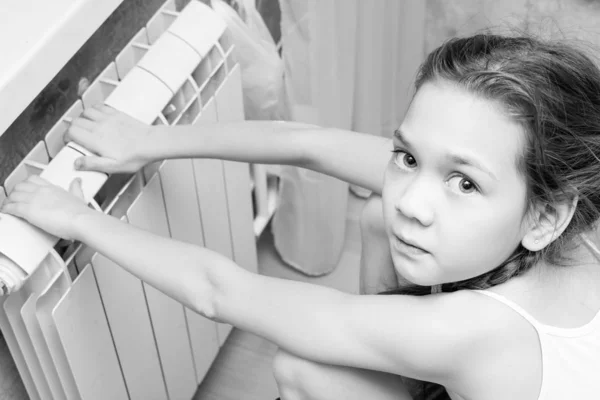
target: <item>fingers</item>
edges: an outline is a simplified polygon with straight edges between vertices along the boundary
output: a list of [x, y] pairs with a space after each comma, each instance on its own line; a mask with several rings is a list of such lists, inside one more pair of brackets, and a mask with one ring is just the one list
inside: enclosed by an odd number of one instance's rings
[[63, 142], [67, 143], [72, 141], [77, 143], [88, 149], [92, 149], [93, 145], [94, 137], [90, 130], [82, 128], [80, 124], [76, 124], [77, 120], [75, 120], [72, 125], [68, 128], [63, 137]]
[[71, 122], [63, 137], [64, 144], [73, 141], [87, 148], [89, 147], [94, 137], [93, 133], [101, 121], [107, 118], [107, 114], [95, 108], [86, 108], [82, 115]]
[[0, 211], [4, 213], [13, 215], [17, 217], [24, 218], [25, 205], [22, 203], [18, 203], [10, 202], [6, 201], [2, 206], [0, 209]]
[[93, 107], [95, 108], [103, 113], [104, 113], [107, 115], [111, 115], [117, 113], [117, 110], [107, 105], [103, 104], [98, 104]]
[[18, 183], [13, 189], [13, 191], [19, 191], [29, 193], [35, 192], [35, 190], [39, 187], [32, 183], [27, 181], [25, 181]]
[[109, 106], [102, 104], [98, 104], [92, 107], [87, 107], [80, 116], [72, 120], [68, 128], [63, 136], [63, 142], [67, 143], [71, 141], [75, 142], [90, 150], [95, 151], [98, 144], [98, 135], [95, 133], [101, 132], [106, 120], [112, 116], [116, 116], [119, 111]]
[[51, 183], [36, 175], [32, 175], [24, 181], [17, 183], [9, 195], [6, 199], [7, 203], [16, 202], [28, 202], [37, 191], [42, 187], [46, 186], [51, 185]]
[[105, 119], [107, 115], [98, 108], [94, 107], [90, 108], [87, 108], [83, 110], [82, 116], [92, 121], [101, 121]]
[[69, 190], [70, 193], [83, 200], [84, 196], [81, 182], [81, 178], [76, 178], [70, 183]]
[[75, 126], [79, 127], [83, 129], [91, 132], [94, 131], [95, 127], [97, 126], [97, 122], [95, 122], [95, 120], [86, 119], [86, 118], [79, 117], [79, 118], [74, 119], [71, 124], [72, 127]]
[[45, 186], [52, 185], [50, 182], [42, 178], [38, 175], [32, 175], [24, 182], [28, 182], [37, 185], [41, 186]]
[[0, 211], [4, 213], [13, 215], [22, 218], [24, 218], [27, 205], [31, 202], [31, 198], [34, 196], [34, 192], [28, 192], [22, 191], [22, 187], [18, 189], [16, 185], [10, 195], [5, 199], [0, 208]]
[[117, 164], [115, 160], [103, 157], [91, 156], [86, 156], [78, 158], [75, 162], [75, 169], [83, 171], [97, 171], [104, 172], [110, 174], [117, 172]]
[[7, 201], [8, 204], [13, 203], [29, 203], [34, 193], [30, 192], [14, 191], [8, 196]]
[[100, 121], [105, 119], [109, 116], [115, 114], [117, 110], [111, 107], [101, 103], [93, 105], [95, 106], [85, 108], [82, 115], [87, 118], [93, 121]]

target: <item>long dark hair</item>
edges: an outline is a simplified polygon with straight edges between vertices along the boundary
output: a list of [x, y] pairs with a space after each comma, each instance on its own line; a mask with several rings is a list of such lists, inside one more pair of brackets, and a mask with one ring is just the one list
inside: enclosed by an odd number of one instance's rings
[[[551, 205], [578, 195], [578, 201], [572, 220], [561, 236], [541, 251], [533, 252], [520, 245], [506, 261], [494, 269], [482, 275], [462, 281], [443, 284], [440, 291], [450, 292], [462, 289], [483, 289], [502, 283], [527, 271], [541, 259], [553, 265], [566, 265], [563, 255], [565, 248], [573, 243], [572, 239], [593, 227], [600, 215], [600, 71], [593, 61], [582, 51], [558, 41], [550, 42], [528, 37], [509, 37], [486, 34], [449, 40], [427, 56], [418, 73], [415, 86], [417, 91], [424, 83], [439, 80], [453, 83], [476, 95], [497, 103], [524, 128], [528, 139], [525, 148], [517, 161], [517, 168], [526, 181], [528, 207], [541, 203]], [[387, 291], [381, 294], [402, 294], [423, 295], [431, 293], [432, 288], [415, 285]]]

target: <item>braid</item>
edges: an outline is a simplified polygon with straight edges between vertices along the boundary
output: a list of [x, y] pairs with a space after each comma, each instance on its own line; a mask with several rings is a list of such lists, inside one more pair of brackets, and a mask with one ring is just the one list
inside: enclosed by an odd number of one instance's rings
[[474, 289], [483, 290], [503, 283], [514, 277], [521, 275], [532, 268], [543, 256], [542, 252], [533, 252], [528, 250], [521, 245], [517, 249], [509, 259], [496, 268], [482, 275], [462, 281], [443, 284], [441, 290], [443, 292], [452, 292], [463, 289]]
[[452, 292], [465, 289], [478, 290], [486, 289], [503, 283], [514, 277], [520, 276], [538, 263], [543, 256], [543, 252], [533, 252], [528, 250], [520, 244], [516, 251], [503, 264], [488, 272], [478, 276], [462, 281], [447, 283], [440, 285], [428, 286], [412, 285], [393, 289], [382, 292], [379, 294], [400, 294], [421, 296], [441, 292]]

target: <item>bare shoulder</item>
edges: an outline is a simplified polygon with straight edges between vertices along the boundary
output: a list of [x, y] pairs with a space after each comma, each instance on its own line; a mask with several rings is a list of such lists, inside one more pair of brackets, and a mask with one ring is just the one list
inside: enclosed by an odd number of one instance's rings
[[[536, 398], [541, 382], [542, 361], [538, 335], [534, 327], [522, 316], [502, 302], [474, 291], [463, 290], [446, 295], [448, 310], [461, 323], [466, 334], [462, 343], [468, 346], [468, 350], [462, 352], [462, 358], [457, 361], [454, 387], [474, 398], [490, 398], [490, 393], [497, 393], [500, 398]], [[521, 397], [524, 393], [530, 393], [532, 397]]]
[[[355, 304], [347, 310], [352, 319], [356, 319], [356, 331], [369, 330], [370, 345], [369, 354], [375, 354], [375, 348], [385, 349], [384, 355], [390, 358], [390, 364], [395, 363], [398, 368], [390, 370], [410, 377], [439, 383], [444, 385], [459, 386], [472, 380], [473, 373], [492, 364], [491, 360], [498, 359], [507, 352], [514, 354], [522, 344], [520, 340], [526, 337], [535, 339], [535, 333], [519, 315], [502, 304], [481, 294], [469, 290], [424, 296], [359, 296], [354, 299], [362, 305]], [[377, 326], [377, 330], [364, 327]], [[369, 321], [373, 322], [365, 325]]]
[[523, 339], [525, 337], [530, 337], [532, 333], [538, 336], [532, 325], [517, 312], [505, 304], [495, 299], [475, 291], [467, 290], [462, 290], [453, 293], [441, 294], [439, 299], [445, 303], [443, 307], [449, 318], [455, 318], [467, 334], [470, 340], [481, 338], [487, 343], [497, 340], [506, 345], [515, 338]]

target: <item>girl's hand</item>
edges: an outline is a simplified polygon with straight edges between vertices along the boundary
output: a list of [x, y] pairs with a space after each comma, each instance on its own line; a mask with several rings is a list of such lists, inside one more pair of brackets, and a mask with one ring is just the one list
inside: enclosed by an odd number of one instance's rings
[[105, 105], [101, 105], [85, 109], [81, 117], [73, 120], [64, 137], [65, 142], [74, 141], [99, 156], [80, 157], [75, 164], [75, 168], [81, 170], [91, 170], [109, 173], [134, 173], [151, 161], [146, 157], [144, 149], [151, 142], [149, 138], [151, 126], [145, 124], [117, 110]]
[[0, 209], [1, 212], [13, 215], [24, 219], [30, 223], [55, 236], [70, 240], [76, 239], [76, 221], [82, 215], [93, 211], [84, 203], [80, 180], [76, 179], [70, 184], [69, 192], [35, 175], [22, 182], [17, 184]]

